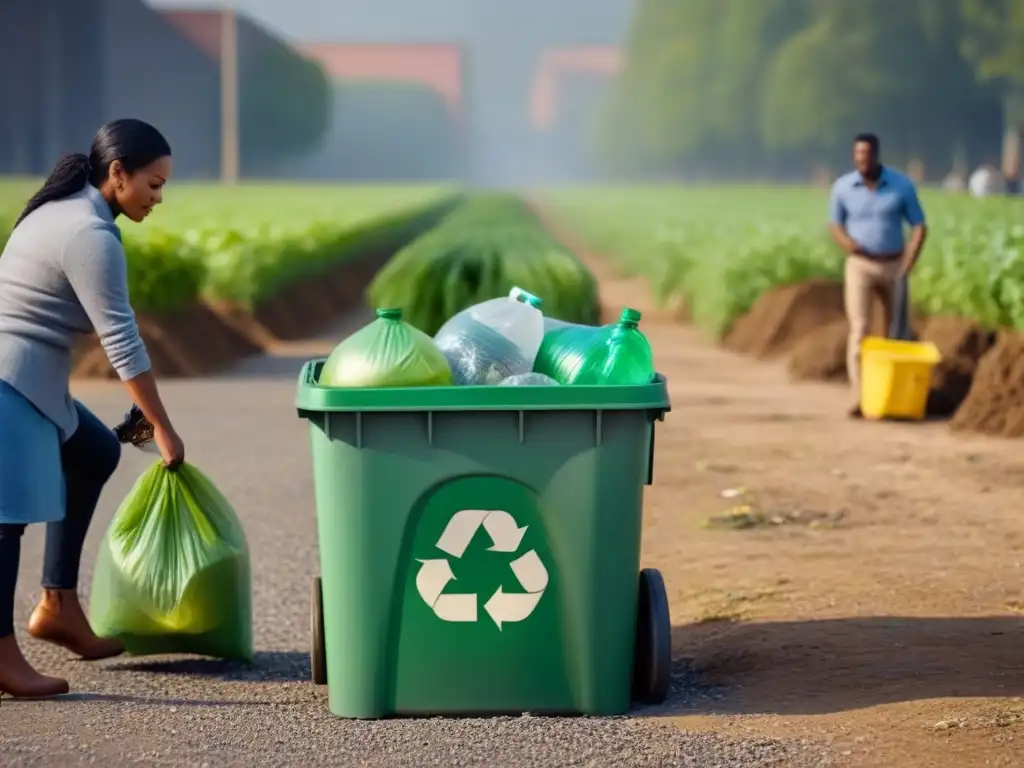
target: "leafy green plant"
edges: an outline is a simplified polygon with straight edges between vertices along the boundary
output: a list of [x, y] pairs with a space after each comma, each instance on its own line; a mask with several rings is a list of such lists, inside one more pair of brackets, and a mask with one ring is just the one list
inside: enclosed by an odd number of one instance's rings
[[369, 300], [376, 307], [402, 307], [404, 319], [432, 336], [452, 315], [478, 302], [508, 294], [516, 285], [544, 299], [544, 314], [572, 322], [593, 323], [598, 321], [599, 305], [596, 281], [587, 268], [565, 247], [554, 241], [527, 206], [513, 195], [483, 194], [468, 198], [433, 229], [416, 239], [387, 263], [368, 289]]
[[[184, 184], [168, 190], [167, 200], [150, 222], [122, 225], [128, 268], [129, 290], [134, 308], [140, 313], [169, 313], [180, 310], [204, 296], [250, 308], [294, 280], [324, 272], [339, 261], [372, 251], [385, 252], [396, 249], [433, 224], [455, 205], [457, 197], [443, 188], [430, 186], [352, 186], [242, 185], [234, 188]], [[39, 181], [0, 181], [0, 249], [4, 245], [17, 214]]]
[[[708, 188], [650, 187], [639, 189], [572, 189], [546, 193], [546, 199], [556, 213], [597, 251], [614, 260], [623, 273], [647, 275], [656, 297], [662, 302], [681, 301], [687, 305], [696, 323], [717, 337], [726, 333], [735, 319], [746, 312], [763, 292], [771, 288], [815, 278], [842, 279], [843, 256], [826, 236], [826, 195], [823, 191], [794, 187], [714, 187]], [[1024, 328], [1024, 199], [975, 199], [959, 195], [928, 193], [923, 195], [930, 231], [926, 249], [911, 277], [911, 299], [924, 314], [958, 316], [993, 327]]]

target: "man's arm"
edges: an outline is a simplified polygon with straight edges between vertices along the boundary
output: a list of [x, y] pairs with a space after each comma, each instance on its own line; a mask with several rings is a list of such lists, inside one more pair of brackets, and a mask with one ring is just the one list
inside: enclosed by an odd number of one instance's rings
[[924, 213], [915, 188], [912, 184], [908, 184], [903, 200], [904, 217], [911, 226], [910, 236], [905, 247], [901, 266], [903, 273], [909, 273], [916, 263], [924, 246], [927, 236], [927, 228]]
[[837, 182], [832, 189], [829, 206], [829, 228], [831, 235], [837, 244], [848, 254], [854, 254], [858, 252], [859, 246], [848, 234], [845, 227], [847, 214]]

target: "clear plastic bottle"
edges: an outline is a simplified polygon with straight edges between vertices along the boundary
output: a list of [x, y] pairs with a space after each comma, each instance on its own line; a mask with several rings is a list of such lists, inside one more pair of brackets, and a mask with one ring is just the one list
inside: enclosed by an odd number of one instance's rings
[[647, 339], [637, 326], [643, 315], [637, 310], [627, 308], [622, 311], [618, 324], [605, 326], [594, 336], [586, 349], [581, 351], [580, 359], [571, 381], [565, 383], [580, 385], [638, 385], [651, 383], [655, 374], [652, 349]]
[[514, 288], [508, 296], [489, 300], [468, 308], [452, 317], [435, 335], [434, 340], [447, 359], [455, 377], [455, 383], [461, 385], [495, 385], [510, 376], [531, 372], [544, 336], [544, 319], [540, 310], [542, 300], [519, 288]]
[[561, 320], [545, 315], [543, 319], [545, 335], [567, 328], [574, 327], [593, 327]]

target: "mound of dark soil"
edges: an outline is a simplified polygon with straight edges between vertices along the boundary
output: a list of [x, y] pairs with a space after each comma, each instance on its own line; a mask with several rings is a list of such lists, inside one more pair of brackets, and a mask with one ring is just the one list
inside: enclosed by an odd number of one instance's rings
[[[165, 316], [138, 316], [139, 328], [150, 355], [154, 373], [160, 377], [184, 377], [208, 375], [227, 368], [246, 356], [264, 351], [279, 341], [289, 341], [312, 336], [337, 318], [363, 305], [365, 291], [376, 272], [389, 256], [382, 253], [341, 263], [327, 274], [293, 283], [251, 311], [228, 305], [210, 305], [199, 303], [183, 311]], [[97, 337], [91, 336], [82, 341], [75, 350], [72, 375], [76, 378], [117, 378]]]
[[936, 416], [952, 416], [964, 401], [969, 392], [980, 361], [995, 343], [996, 333], [972, 322], [958, 318], [936, 317], [927, 320], [922, 332], [922, 340], [934, 343], [939, 349], [942, 359], [934, 371], [928, 405], [928, 414]]
[[824, 381], [841, 383], [848, 381], [846, 358], [847, 341], [849, 330], [845, 319], [831, 322], [808, 333], [794, 345], [788, 364], [788, 374], [793, 381]]
[[771, 289], [758, 298], [749, 312], [736, 320], [722, 343], [727, 349], [761, 358], [773, 357], [790, 351], [799, 341], [810, 333], [839, 320], [844, 320], [843, 288], [840, 282], [825, 280], [812, 280]]
[[323, 329], [340, 316], [364, 304], [364, 294], [374, 276], [388, 259], [392, 253], [386, 252], [366, 256], [359, 259], [344, 262], [326, 274], [294, 282], [256, 307], [251, 317], [259, 326], [257, 333], [267, 333], [276, 340], [291, 341], [307, 338]]
[[[980, 360], [991, 349], [996, 334], [968, 321], [955, 318], [940, 317], [913, 321], [921, 340], [935, 343], [943, 359], [934, 371], [928, 406], [928, 415], [948, 417], [952, 415], [966, 398]], [[846, 357], [848, 327], [845, 321], [839, 321], [812, 331], [794, 346], [788, 365], [789, 376], [796, 381], [811, 380], [837, 382], [847, 382]], [[872, 322], [872, 334], [881, 334], [885, 327], [880, 306], [877, 305]]]
[[[848, 382], [846, 361], [847, 341], [849, 333], [849, 326], [844, 315], [841, 319], [835, 320], [808, 332], [793, 345], [788, 363], [788, 373], [793, 381], [815, 381]], [[881, 304], [876, 302], [873, 309], [870, 333], [874, 335], [883, 335], [887, 332], [883, 310]], [[912, 327], [919, 328], [919, 321], [912, 319]]]
[[[138, 325], [150, 357], [154, 374], [160, 377], [202, 376], [219, 370], [244, 357], [261, 351], [262, 347], [253, 337], [242, 330], [225, 324], [210, 308], [202, 304], [197, 304], [183, 311], [164, 316], [138, 316]], [[85, 339], [75, 351], [71, 375], [76, 378], [117, 378], [97, 337], [93, 335]]]
[[1010, 437], [1024, 436], [1024, 334], [1012, 332], [998, 334], [995, 345], [981, 359], [977, 366], [969, 392], [952, 419], [951, 426], [954, 430], [979, 432], [989, 434]]

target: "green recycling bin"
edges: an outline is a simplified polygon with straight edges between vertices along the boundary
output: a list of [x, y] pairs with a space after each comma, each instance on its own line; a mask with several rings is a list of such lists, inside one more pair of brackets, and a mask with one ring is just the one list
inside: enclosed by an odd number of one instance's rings
[[644, 386], [437, 387], [374, 389], [325, 388], [317, 385], [323, 359], [306, 363], [298, 382], [297, 407], [310, 432], [321, 569], [312, 586], [312, 666], [314, 683], [327, 684], [331, 713], [347, 718], [378, 718], [397, 715], [566, 714], [609, 715], [626, 713], [633, 702], [659, 703], [668, 694], [671, 664], [670, 621], [665, 586], [657, 570], [639, 570], [643, 487], [652, 482], [655, 424], [671, 409], [663, 376]]

